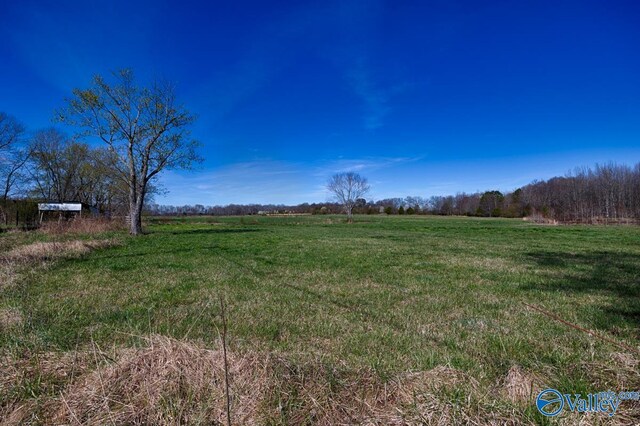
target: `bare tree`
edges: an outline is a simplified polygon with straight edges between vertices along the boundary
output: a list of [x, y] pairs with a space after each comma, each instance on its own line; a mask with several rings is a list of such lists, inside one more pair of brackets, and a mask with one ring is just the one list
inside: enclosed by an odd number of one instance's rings
[[30, 155], [30, 151], [26, 147], [22, 146], [23, 139], [25, 132], [25, 128], [19, 121], [5, 113], [0, 112], [0, 181], [1, 185], [0, 196], [2, 197], [3, 205], [7, 202], [8, 198], [11, 193], [14, 186], [24, 178], [24, 167]]
[[142, 233], [142, 214], [145, 198], [154, 178], [165, 169], [176, 168], [188, 168], [199, 159], [196, 150], [198, 143], [190, 138], [189, 128], [196, 119], [185, 108], [176, 102], [174, 91], [171, 85], [156, 82], [148, 88], [135, 86], [133, 72], [127, 69], [113, 73], [114, 84], [109, 84], [101, 76], [96, 76], [91, 87], [85, 90], [75, 89], [66, 109], [60, 112], [58, 117], [61, 121], [81, 128], [84, 135], [96, 137], [104, 142], [116, 160], [113, 166], [114, 170], [127, 187], [131, 235], [138, 235]]
[[352, 224], [353, 218], [352, 211], [358, 199], [363, 197], [370, 189], [367, 179], [354, 172], [347, 172], [333, 175], [327, 183], [327, 189], [330, 191], [337, 202], [342, 205], [348, 217], [348, 222]]
[[89, 145], [70, 140], [65, 134], [53, 128], [36, 132], [31, 143], [32, 157], [32, 167], [31, 176], [33, 184], [33, 195], [47, 201], [63, 202], [70, 201], [82, 201], [79, 196], [83, 169], [89, 158]]

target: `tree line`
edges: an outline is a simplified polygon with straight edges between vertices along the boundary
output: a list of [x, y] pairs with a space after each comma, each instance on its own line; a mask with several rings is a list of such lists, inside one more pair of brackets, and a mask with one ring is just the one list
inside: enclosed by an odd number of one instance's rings
[[547, 219], [567, 223], [592, 223], [630, 221], [640, 220], [640, 163], [632, 166], [609, 163], [590, 167], [578, 168], [564, 176], [553, 177], [547, 180], [537, 180], [513, 191], [503, 194], [498, 191], [489, 191], [482, 193], [467, 194], [463, 193], [454, 196], [432, 197], [428, 203], [431, 213], [446, 215], [463, 215], [509, 217], [530, 217], [534, 219]]
[[[515, 190], [505, 193], [495, 190], [472, 193], [459, 193], [455, 195], [426, 197], [412, 196], [374, 200], [357, 198], [351, 207], [354, 214], [416, 215], [420, 214], [518, 218], [527, 217], [538, 221], [553, 220], [565, 223], [601, 223], [627, 221], [637, 222], [640, 218], [640, 163], [633, 167], [609, 163], [591, 168], [585, 167], [577, 169], [565, 176], [536, 181]], [[246, 215], [268, 213], [336, 214], [345, 212], [345, 205], [340, 202], [306, 203], [295, 205], [252, 204], [244, 205], [234, 204], [223, 206], [188, 205], [178, 206], [151, 204], [148, 210], [149, 214], [158, 215]]]

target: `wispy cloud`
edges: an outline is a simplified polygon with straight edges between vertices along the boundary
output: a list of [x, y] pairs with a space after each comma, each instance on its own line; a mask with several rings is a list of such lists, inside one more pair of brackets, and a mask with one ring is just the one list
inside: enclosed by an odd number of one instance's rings
[[368, 130], [376, 130], [384, 125], [384, 120], [391, 111], [391, 101], [393, 97], [405, 91], [409, 87], [407, 83], [401, 82], [386, 86], [376, 81], [370, 68], [366, 63], [365, 59], [360, 58], [354, 66], [347, 71], [347, 78], [357, 96], [361, 99], [364, 105], [364, 128]]
[[373, 81], [370, 70], [364, 65], [364, 61], [360, 60], [356, 66], [348, 71], [347, 76], [350, 83], [357, 96], [363, 101], [365, 110], [364, 119], [364, 127], [369, 130], [374, 130], [383, 126], [385, 116], [390, 112], [390, 106], [389, 104], [390, 96], [388, 92]]
[[352, 171], [361, 173], [368, 172], [374, 172], [383, 169], [394, 167], [421, 160], [422, 156], [416, 157], [373, 157], [355, 158], [349, 159], [341, 158], [324, 162], [316, 167], [315, 176], [327, 176], [336, 173]]
[[211, 171], [187, 174], [169, 172], [162, 176], [160, 180], [161, 185], [168, 190], [167, 196], [159, 197], [158, 202], [181, 205], [199, 203], [208, 205], [238, 203], [287, 203], [291, 201], [293, 195], [304, 193], [306, 185], [303, 169], [299, 165], [275, 161], [266, 160], [231, 164]]

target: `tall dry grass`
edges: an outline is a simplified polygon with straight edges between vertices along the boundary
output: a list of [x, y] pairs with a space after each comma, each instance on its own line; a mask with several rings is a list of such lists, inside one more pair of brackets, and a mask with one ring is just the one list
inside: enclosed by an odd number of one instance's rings
[[[66, 354], [57, 360], [50, 358], [40, 364], [41, 371], [31, 372], [42, 376], [53, 375], [64, 380], [66, 372], [74, 370], [78, 373], [60, 392], [30, 405], [22, 401], [12, 401], [2, 408], [4, 417], [16, 424], [28, 423], [35, 417], [44, 420], [44, 424], [224, 424], [226, 417], [223, 350], [208, 350], [191, 343], [160, 336], [151, 336], [146, 347], [138, 349], [123, 349], [113, 356], [114, 362], [101, 362], [102, 354], [94, 348], [73, 356]], [[482, 414], [484, 424], [504, 424], [505, 417], [480, 412], [470, 405], [461, 410], [437, 394], [445, 387], [471, 384], [471, 389], [478, 384], [460, 371], [447, 367], [441, 367], [425, 372], [405, 375], [385, 384], [373, 372], [363, 370], [347, 374], [329, 370], [321, 364], [295, 366], [285, 360], [252, 353], [242, 355], [228, 353], [232, 424], [247, 425], [271, 423], [332, 425], [337, 424], [451, 424], [457, 419], [467, 421]], [[4, 387], [21, 382], [25, 366], [4, 369]]]
[[[30, 244], [24, 244], [21, 238], [6, 238], [5, 244], [0, 245], [0, 289], [14, 284], [21, 271], [23, 272], [26, 267], [32, 269], [58, 259], [78, 257], [86, 254], [93, 250], [115, 245], [116, 241], [112, 239], [106, 240], [86, 240], [35, 242]], [[45, 222], [38, 231], [48, 235], [53, 239], [64, 239], [64, 235], [94, 235], [123, 229], [121, 222], [104, 219], [78, 218], [71, 221], [57, 222]], [[17, 236], [27, 235], [21, 231], [13, 230], [10, 235]]]
[[20, 245], [11, 249], [5, 253], [0, 253], [0, 290], [14, 285], [17, 281], [20, 274], [28, 270], [32, 271], [39, 267], [45, 266], [50, 262], [60, 259], [81, 257], [94, 250], [113, 246], [118, 244], [118, 241], [111, 239], [106, 240], [78, 240], [46, 242], [36, 242], [24, 245]]
[[115, 220], [103, 218], [74, 218], [73, 220], [65, 221], [44, 221], [38, 231], [51, 235], [74, 234], [82, 234], [91, 235], [114, 231], [124, 230], [124, 222], [119, 220]]
[[[514, 367], [487, 392], [473, 377], [448, 365], [425, 371], [402, 374], [385, 382], [371, 370], [337, 371], [319, 362], [298, 365], [285, 359], [252, 352], [241, 354], [230, 352], [228, 356], [232, 423], [239, 425], [280, 424], [448, 425], [454, 424], [497, 425], [535, 424], [535, 420], [524, 415], [542, 384], [520, 367]], [[0, 389], [20, 386], [27, 376], [50, 377], [59, 386], [40, 398], [23, 400], [18, 397], [4, 401], [0, 411], [7, 424], [26, 424], [36, 420], [42, 424], [130, 424], [135, 425], [224, 424], [226, 417], [224, 356], [222, 349], [211, 350], [190, 342], [154, 335], [146, 339], [147, 344], [140, 348], [117, 349], [106, 355], [95, 345], [82, 351], [42, 355], [37, 365], [27, 360], [0, 364]], [[612, 419], [578, 416], [565, 417], [562, 424], [589, 424], [605, 420], [613, 424], [627, 424], [640, 414], [639, 410], [628, 404]], [[636, 364], [624, 358], [627, 368], [637, 368]]]

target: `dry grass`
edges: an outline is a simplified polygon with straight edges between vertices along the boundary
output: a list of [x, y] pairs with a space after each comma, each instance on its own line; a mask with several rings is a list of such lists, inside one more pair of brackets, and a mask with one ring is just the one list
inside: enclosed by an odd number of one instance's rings
[[558, 225], [559, 223], [557, 220], [549, 218], [544, 217], [543, 215], [537, 213], [523, 218], [524, 221], [526, 221], [538, 224], [551, 225]]
[[52, 221], [44, 222], [39, 229], [39, 231], [50, 235], [73, 234], [97, 234], [114, 231], [118, 231], [124, 229], [124, 225], [123, 221], [98, 218], [77, 218], [67, 221]]
[[[38, 400], [7, 400], [0, 412], [4, 416], [6, 424], [22, 424], [37, 420], [45, 424], [224, 424], [226, 415], [222, 350], [205, 349], [194, 344], [160, 336], [151, 336], [146, 347], [138, 349], [120, 349], [107, 358], [96, 348], [61, 356], [52, 354], [21, 361], [13, 365], [3, 362], [1, 388], [6, 390], [18, 386], [29, 376], [47, 377], [61, 385], [62, 390], [51, 389], [47, 396]], [[371, 371], [338, 372], [319, 363], [296, 366], [284, 360], [252, 353], [243, 355], [229, 353], [231, 407], [233, 424], [310, 424], [329, 425], [348, 424], [389, 425], [425, 424], [442, 425], [457, 423], [478, 424], [521, 424], [510, 412], [482, 410], [477, 401], [479, 385], [473, 378], [458, 370], [443, 365], [428, 371], [406, 374], [384, 382]], [[450, 392], [456, 389], [465, 389], [465, 399], [457, 401], [450, 398]]]
[[[519, 366], [513, 366], [488, 394], [480, 383], [466, 373], [448, 366], [440, 366], [430, 370], [403, 374], [385, 381], [370, 370], [338, 371], [319, 362], [296, 364], [284, 359], [252, 352], [241, 354], [230, 352], [228, 356], [229, 363], [232, 424], [248, 425], [262, 424], [373, 425], [445, 425], [454, 424], [499, 425], [534, 424], [522, 414], [538, 392], [539, 381]], [[105, 355], [96, 345], [81, 351], [40, 355], [26, 354], [18, 361], [5, 359], [0, 362], [0, 391], [5, 395], [0, 412], [5, 424], [130, 424], [134, 425], [225, 424], [226, 413], [223, 351], [207, 349], [194, 343], [154, 335], [146, 339], [145, 347], [117, 349]], [[631, 424], [638, 415], [637, 406], [622, 406], [611, 424]], [[21, 398], [25, 386], [34, 377], [39, 378], [39, 397]], [[569, 415], [562, 419], [562, 424], [592, 424], [596, 417]], [[621, 355], [618, 363], [629, 369], [637, 368], [637, 360]]]
[[34, 268], [43, 266], [52, 261], [67, 258], [76, 258], [85, 255], [94, 250], [113, 246], [118, 244], [117, 240], [110, 239], [108, 240], [78, 240], [55, 242], [37, 242], [15, 247], [3, 254], [0, 254], [0, 289], [10, 287], [17, 282], [19, 274], [26, 267], [33, 269]]
[[[404, 374], [384, 383], [372, 372], [365, 370], [349, 374], [342, 378], [341, 383], [332, 390], [330, 381], [319, 376], [313, 385], [302, 386], [301, 393], [306, 403], [306, 409], [300, 409], [292, 419], [294, 424], [301, 424], [311, 421], [316, 424], [330, 425], [335, 424], [399, 425], [414, 424], [425, 424], [444, 425], [468, 420], [478, 417], [479, 413], [470, 403], [472, 398], [460, 405], [453, 401], [448, 401], [446, 392], [464, 388], [471, 396], [477, 389], [477, 381], [458, 370], [447, 366], [441, 366], [427, 371]], [[486, 417], [484, 421], [489, 425], [492, 418]]]
[[78, 257], [87, 254], [93, 250], [112, 246], [115, 244], [113, 240], [89, 240], [85, 241], [79, 240], [55, 242], [39, 242], [17, 247], [1, 257], [4, 261], [16, 263], [39, 262], [71, 257]]
[[0, 259], [0, 289], [6, 287], [10, 287], [14, 285], [17, 279], [18, 275], [17, 266], [13, 263], [7, 262]]
[[[53, 423], [114, 424], [201, 424], [222, 423], [226, 415], [224, 397], [224, 371], [221, 351], [211, 351], [183, 342], [159, 336], [149, 338], [149, 346], [143, 349], [124, 352], [116, 363], [97, 370], [71, 385], [57, 401], [58, 408], [53, 417]], [[258, 418], [259, 395], [264, 394], [267, 383], [266, 373], [262, 364], [253, 357], [242, 357], [231, 355], [229, 362], [232, 380], [231, 391], [233, 397], [234, 419], [237, 424], [251, 424]]]
[[44, 421], [45, 417], [50, 418], [48, 411], [55, 401], [52, 396], [58, 395], [61, 389], [76, 378], [96, 368], [95, 358], [88, 351], [68, 352], [50, 352], [33, 354], [27, 351], [16, 356], [6, 356], [0, 359], [0, 417], [2, 425], [42, 424], [50, 421]]
[[18, 327], [23, 324], [23, 318], [21, 313], [19, 309], [12, 307], [6, 308], [0, 308], [0, 331]]
[[505, 395], [507, 399], [513, 403], [527, 402], [531, 402], [542, 388], [539, 384], [540, 382], [531, 375], [526, 372], [519, 366], [515, 365], [510, 368], [502, 384], [503, 395]]

